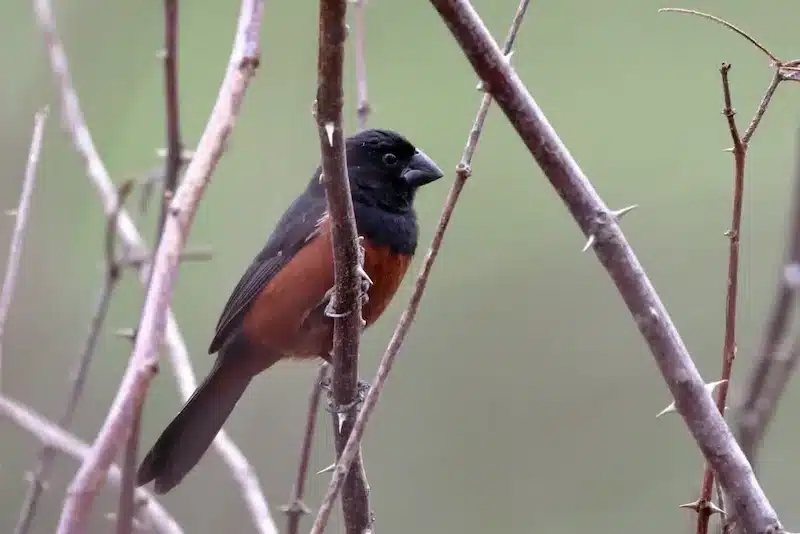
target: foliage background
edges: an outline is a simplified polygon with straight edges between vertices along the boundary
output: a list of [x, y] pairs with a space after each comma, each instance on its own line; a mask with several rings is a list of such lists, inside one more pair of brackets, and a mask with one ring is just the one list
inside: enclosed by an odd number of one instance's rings
[[[679, 418], [653, 418], [670, 400], [652, 359], [615, 290], [591, 254], [580, 254], [583, 238], [500, 112], [493, 108], [474, 163], [474, 175], [458, 208], [416, 323], [365, 442], [365, 456], [379, 530], [428, 532], [541, 531], [690, 532], [694, 518], [676, 505], [697, 498], [702, 461]], [[744, 128], [769, 80], [768, 60], [742, 39], [704, 20], [656, 12], [666, 4], [650, 0], [574, 1], [534, 2], [519, 38], [514, 64], [557, 130], [610, 206], [642, 205], [623, 225], [706, 378], [718, 376], [721, 350], [732, 158], [721, 150], [731, 143], [723, 118], [718, 65], [730, 60], [734, 102]], [[183, 266], [174, 304], [200, 375], [213, 361], [204, 353], [223, 301], [283, 210], [303, 186], [319, 158], [310, 107], [315, 87], [316, 2], [267, 1], [262, 67], [191, 234], [191, 245], [213, 245], [214, 261]], [[67, 376], [81, 345], [102, 275], [103, 216], [81, 165], [52, 113], [24, 256], [24, 268], [6, 338], [5, 392], [54, 418], [64, 402]], [[154, 58], [163, 34], [161, 3], [76, 0], [56, 6], [78, 91], [101, 154], [115, 179], [140, 175], [155, 166], [154, 150], [164, 142], [161, 64]], [[373, 124], [401, 130], [447, 169], [455, 168], [479, 99], [474, 73], [428, 3], [372, 1], [368, 9], [368, 66]], [[798, 124], [796, 87], [782, 86], [751, 146], [746, 189], [738, 358], [732, 388], [734, 406], [762, 332], [782, 252], [790, 181]], [[0, 158], [6, 171], [0, 177], [0, 203], [5, 210], [17, 203], [34, 111], [46, 103], [57, 106], [43, 44], [27, 1], [0, 4]], [[226, 426], [257, 468], [274, 513], [289, 495], [314, 364], [281, 364], [254, 384]], [[237, 8], [233, 3], [198, 1], [181, 5], [180, 76], [183, 126], [187, 144], [196, 143], [215, 97], [229, 51]], [[162, 500], [190, 532], [252, 531], [248, 514], [221, 461], [210, 453], [181, 487]], [[138, 282], [128, 277], [113, 307], [75, 426], [76, 434], [91, 441], [117, 388], [130, 347], [110, 332], [134, 324], [142, 298]], [[800, 523], [796, 498], [799, 389], [792, 387], [773, 426], [761, 462], [764, 485], [787, 526]], [[797, 2], [697, 1], [685, 6], [713, 12], [747, 29], [785, 60], [796, 53]], [[12, 530], [39, 444], [4, 420], [0, 422], [0, 532]], [[145, 414], [142, 448], [148, 448], [180, 403], [167, 364], [151, 391]], [[371, 375], [409, 293], [409, 279], [383, 320], [364, 336], [363, 377]], [[62, 458], [33, 530], [51, 532], [76, 462]], [[426, 247], [453, 175], [421, 193], [422, 248]], [[498, 39], [503, 39], [517, 0], [481, 0], [474, 3]], [[333, 456], [328, 423], [323, 419], [311, 467], [324, 468]], [[307, 501], [314, 508], [327, 484], [328, 476], [312, 478]], [[5, 250], [13, 221], [0, 218], [0, 250]], [[114, 511], [116, 493], [108, 488], [97, 510]], [[349, 68], [348, 105], [353, 129], [354, 79]], [[107, 532], [111, 526], [98, 516], [92, 532]]]

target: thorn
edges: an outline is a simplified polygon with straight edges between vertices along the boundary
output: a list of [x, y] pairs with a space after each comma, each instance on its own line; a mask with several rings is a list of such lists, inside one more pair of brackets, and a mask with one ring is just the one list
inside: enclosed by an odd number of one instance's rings
[[332, 148], [333, 144], [333, 136], [335, 129], [335, 124], [332, 122], [327, 122], [324, 126], [325, 129], [327, 134], [329, 144]]
[[[705, 388], [709, 395], [713, 394], [713, 393], [718, 386], [728, 381], [726, 380], [720, 380], [705, 384]], [[656, 418], [658, 418], [669, 413], [677, 412], [676, 404], [674, 400], [669, 405], [656, 415]], [[727, 405], [725, 408], [728, 409]]]
[[714, 502], [710, 501], [707, 504], [707, 506], [710, 510], [712, 514], [715, 513], [722, 515], [727, 515], [725, 511], [718, 506], [714, 503]]
[[510, 67], [511, 64], [511, 59], [514, 54], [514, 50], [510, 50], [505, 56], [504, 54], [504, 58], [506, 62]]
[[284, 505], [280, 507], [281, 512], [288, 515], [306, 515], [311, 513], [311, 511], [302, 500], [296, 500], [288, 505]]
[[732, 230], [728, 230], [723, 233], [724, 238], [725, 237], [729, 237], [728, 238], [734, 235], [734, 233]]
[[11, 208], [4, 211], [4, 214], [10, 217], [16, 217], [18, 214], [18, 210], [15, 208]]
[[734, 148], [733, 147], [730, 147], [722, 149], [723, 152], [733, 153], [734, 152]]
[[167, 55], [167, 50], [162, 48], [162, 49], [157, 50], [155, 55], [157, 60], [162, 60], [166, 59]]
[[612, 212], [613, 217], [618, 221], [624, 216], [635, 209], [639, 207], [637, 204], [633, 204]]
[[[640, 206], [637, 204], [633, 204], [617, 210], [611, 211], [610, 213], [614, 220], [618, 222], [627, 214]], [[581, 251], [585, 252], [595, 244], [597, 240], [596, 234], [590, 234], [590, 235]]]
[[339, 413], [338, 415], [337, 413], [338, 425], [339, 433], [343, 432], [342, 431], [343, 425], [346, 421], [347, 417], [346, 413]]
[[679, 505], [679, 508], [688, 509], [692, 510], [696, 513], [698, 513], [702, 510], [706, 509], [710, 511], [712, 514], [717, 513], [721, 515], [726, 515], [726, 512], [714, 503], [710, 501], [706, 501], [698, 499], [698, 500], [692, 502]]
[[337, 463], [333, 463], [327, 467], [317, 472], [316, 474], [319, 475], [331, 472], [335, 469]]
[[682, 504], [677, 507], [684, 509], [689, 509], [694, 511], [699, 514], [700, 506], [700, 502], [701, 501], [697, 500], [692, 502]]
[[371, 279], [364, 269], [363, 265], [359, 265], [357, 269], [358, 275], [362, 277], [370, 286], [374, 285], [373, 281]]
[[135, 340], [136, 334], [135, 329], [131, 328], [120, 328], [115, 331], [115, 335], [119, 337], [127, 340], [131, 342]]
[[593, 246], [596, 241], [596, 236], [592, 233], [587, 240], [585, 245], [584, 246], [581, 251], [585, 252], [590, 248]]

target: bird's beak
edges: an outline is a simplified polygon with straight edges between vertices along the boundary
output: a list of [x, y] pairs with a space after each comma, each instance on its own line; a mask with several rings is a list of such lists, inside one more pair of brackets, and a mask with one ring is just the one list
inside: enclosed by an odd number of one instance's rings
[[436, 163], [428, 156], [423, 152], [418, 149], [402, 172], [402, 176], [411, 187], [419, 187], [434, 181], [442, 177], [443, 173]]

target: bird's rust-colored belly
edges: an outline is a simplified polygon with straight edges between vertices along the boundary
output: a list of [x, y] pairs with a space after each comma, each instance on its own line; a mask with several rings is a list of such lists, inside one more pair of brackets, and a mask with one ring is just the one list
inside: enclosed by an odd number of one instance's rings
[[[305, 358], [320, 357], [328, 359], [332, 346], [333, 320], [325, 315], [324, 311], [327, 304], [326, 293], [334, 286], [333, 259], [330, 232], [326, 227], [315, 238], [299, 251], [295, 256], [260, 293], [244, 321], [244, 332], [250, 342], [292, 358]], [[411, 262], [412, 257], [393, 253], [386, 247], [375, 246], [366, 238], [363, 243], [365, 251], [364, 269], [373, 283], [368, 292], [368, 301], [361, 310], [367, 327], [373, 324], [386, 309], [400, 285]]]

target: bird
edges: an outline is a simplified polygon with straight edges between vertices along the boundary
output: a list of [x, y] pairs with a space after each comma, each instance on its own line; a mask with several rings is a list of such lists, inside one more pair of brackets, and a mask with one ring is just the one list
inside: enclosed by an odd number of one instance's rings
[[[323, 359], [331, 363], [333, 320], [330, 310], [334, 275], [331, 224], [322, 177], [322, 168], [318, 166], [305, 189], [291, 204], [280, 218], [262, 250], [257, 254], [232, 291], [221, 313], [208, 352], [217, 354], [212, 369], [146, 454], [137, 471], [137, 487], [153, 481], [155, 493], [165, 494], [178, 485], [200, 460], [254, 377], [284, 359]], [[441, 178], [443, 174], [436, 162], [396, 131], [372, 128], [361, 131], [345, 139], [346, 162], [366, 284], [362, 311], [364, 328], [371, 326], [387, 308], [407, 272], [418, 245], [419, 227], [414, 206], [415, 194], [419, 188]]]

